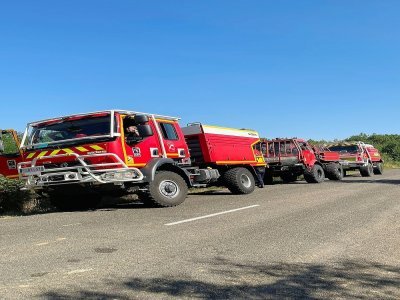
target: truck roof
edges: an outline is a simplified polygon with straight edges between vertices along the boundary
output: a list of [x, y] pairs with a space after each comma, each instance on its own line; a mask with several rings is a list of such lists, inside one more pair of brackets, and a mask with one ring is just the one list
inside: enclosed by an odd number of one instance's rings
[[270, 142], [287, 141], [291, 141], [293, 140], [299, 142], [307, 142], [306, 140], [299, 138], [293, 137], [295, 138], [278, 138], [270, 139], [266, 139], [265, 138], [266, 142]]
[[329, 143], [328, 142], [327, 147], [340, 146], [355, 146], [362, 145], [370, 148], [374, 146], [370, 144], [365, 144], [364, 142], [358, 141], [342, 141], [344, 142]]
[[55, 121], [67, 118], [77, 117], [81, 116], [81, 117], [93, 115], [98, 114], [110, 114], [114, 112], [114, 113], [127, 114], [141, 114], [155, 117], [164, 119], [177, 121], [181, 119], [179, 117], [175, 117], [148, 113], [134, 111], [117, 109], [114, 109], [110, 110], [106, 110], [83, 113], [80, 113], [67, 115], [36, 121], [28, 123], [28, 125], [34, 126], [43, 123], [53, 121]]
[[188, 126], [187, 127], [183, 127], [182, 130], [185, 136], [189, 135], [205, 133], [213, 134], [217, 134], [237, 136], [253, 138], [259, 138], [259, 135], [257, 131], [250, 129], [239, 129], [233, 128], [223, 127], [212, 125], [207, 125], [199, 123], [191, 123], [193, 124], [188, 124]]

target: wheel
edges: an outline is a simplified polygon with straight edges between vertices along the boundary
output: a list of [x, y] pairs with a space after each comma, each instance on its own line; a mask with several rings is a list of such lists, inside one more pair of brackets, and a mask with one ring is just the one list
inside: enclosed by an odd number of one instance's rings
[[370, 163], [369, 162], [367, 166], [362, 166], [360, 169], [360, 173], [362, 177], [371, 177], [374, 172], [373, 171], [373, 165]]
[[338, 181], [343, 179], [344, 175], [343, 167], [339, 164], [333, 163], [331, 163], [326, 165], [326, 177], [331, 180], [334, 180]]
[[284, 181], [286, 183], [290, 183], [296, 181], [298, 177], [296, 174], [290, 173], [285, 173], [280, 176], [283, 182]]
[[304, 173], [304, 177], [307, 182], [310, 183], [320, 183], [324, 181], [325, 177], [324, 171], [322, 167], [320, 165], [316, 164], [310, 169], [306, 169]]
[[237, 167], [227, 171], [223, 174], [224, 178], [224, 182], [227, 188], [234, 194], [248, 194], [254, 191], [255, 187], [255, 181], [254, 177], [251, 172], [247, 169], [242, 167]]
[[382, 175], [383, 173], [383, 163], [380, 163], [380, 162], [376, 164], [373, 169], [373, 173], [376, 175]]
[[144, 201], [153, 206], [164, 207], [171, 207], [176, 206], [182, 203], [186, 198], [188, 191], [188, 187], [184, 179], [178, 174], [174, 172], [168, 171], [160, 171], [155, 174], [155, 178], [149, 185]]

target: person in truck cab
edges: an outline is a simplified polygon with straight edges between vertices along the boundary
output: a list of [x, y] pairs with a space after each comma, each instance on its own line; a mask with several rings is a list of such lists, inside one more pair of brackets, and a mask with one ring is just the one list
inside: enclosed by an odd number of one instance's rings
[[132, 126], [128, 126], [126, 129], [126, 131], [127, 135], [131, 136], [135, 136], [139, 137], [140, 136], [139, 134], [139, 130], [138, 132], [137, 126], [131, 125]]
[[133, 119], [129, 117], [127, 117], [124, 121], [124, 129], [126, 142], [129, 144], [132, 143], [137, 142], [140, 136], [139, 131], [136, 124], [135, 124]]

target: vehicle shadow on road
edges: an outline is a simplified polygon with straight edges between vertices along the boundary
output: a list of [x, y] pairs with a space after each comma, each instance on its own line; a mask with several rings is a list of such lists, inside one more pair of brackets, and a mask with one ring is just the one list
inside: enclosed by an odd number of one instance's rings
[[367, 179], [368, 178], [361, 180], [363, 179], [355, 179], [351, 178], [350, 180], [342, 180], [341, 183], [345, 183], [349, 184], [354, 183], [377, 184], [385, 184], [396, 185], [400, 185], [400, 179], [371, 179], [373, 178]]
[[40, 295], [46, 299], [104, 299], [115, 298], [119, 299], [144, 298], [149, 299], [164, 298], [239, 299], [322, 299], [336, 298], [345, 299], [349, 298], [364, 299], [400, 299], [400, 268], [373, 262], [352, 260], [329, 264], [309, 263], [284, 263], [262, 264], [250, 262], [246, 263], [240, 263], [221, 258], [215, 258], [212, 262], [196, 262], [193, 266], [193, 271], [201, 268], [201, 272], [192, 271], [196, 277], [178, 276], [159, 276], [151, 278], [143, 278], [136, 276], [122, 282], [114, 281], [106, 281], [100, 290], [115, 291], [111, 293], [96, 291], [96, 289], [84, 290], [66, 290], [50, 291]]

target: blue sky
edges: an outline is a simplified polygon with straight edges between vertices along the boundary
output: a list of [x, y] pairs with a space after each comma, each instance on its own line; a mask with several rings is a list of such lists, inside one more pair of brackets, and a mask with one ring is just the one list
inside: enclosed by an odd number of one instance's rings
[[267, 137], [290, 136], [320, 139], [344, 138], [356, 133], [400, 133], [400, 1], [324, 1], [290, 0], [180, 1], [110, 1], [96, 0], [38, 1], [3, 1], [0, 6], [0, 127], [22, 130], [26, 122], [73, 113], [114, 108], [128, 109], [183, 117], [182, 124], [195, 121], [224, 126], [254, 128]]

